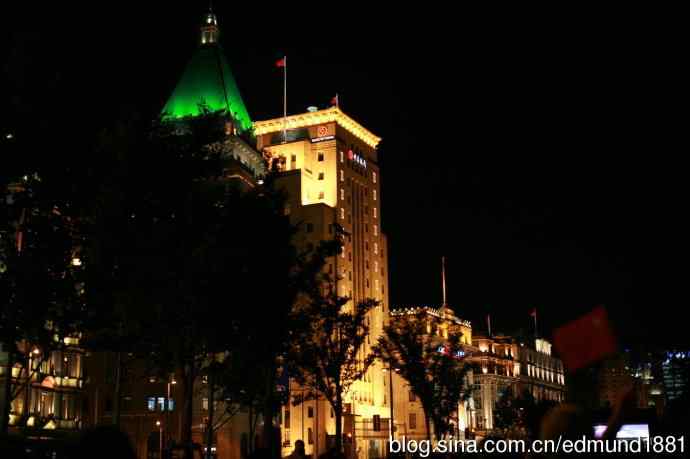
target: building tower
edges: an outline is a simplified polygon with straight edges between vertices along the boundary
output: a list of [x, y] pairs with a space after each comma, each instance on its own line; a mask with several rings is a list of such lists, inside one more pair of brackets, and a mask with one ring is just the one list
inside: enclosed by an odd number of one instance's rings
[[[335, 277], [338, 295], [351, 297], [351, 304], [371, 297], [381, 303], [369, 313], [370, 336], [365, 345], [367, 351], [375, 344], [382, 331], [388, 313], [387, 256], [386, 238], [381, 230], [380, 176], [377, 147], [380, 139], [337, 107], [333, 107], [275, 119], [254, 122], [258, 149], [279, 160], [284, 172], [278, 183], [288, 191], [288, 211], [293, 222], [302, 222], [299, 244], [313, 244], [334, 238], [338, 224], [345, 231], [344, 246], [341, 254], [328, 261], [327, 270]], [[344, 426], [345, 446], [359, 451], [359, 457], [381, 457], [384, 453], [384, 440], [388, 435], [387, 420], [390, 412], [388, 396], [387, 376], [380, 363], [375, 363], [361, 381], [357, 381], [344, 397], [346, 404]], [[291, 414], [283, 413], [283, 453], [289, 453], [297, 439], [304, 439], [307, 454], [320, 454], [326, 451], [329, 435], [335, 434], [335, 426], [330, 407], [325, 401], [302, 403], [308, 407], [285, 407]]]

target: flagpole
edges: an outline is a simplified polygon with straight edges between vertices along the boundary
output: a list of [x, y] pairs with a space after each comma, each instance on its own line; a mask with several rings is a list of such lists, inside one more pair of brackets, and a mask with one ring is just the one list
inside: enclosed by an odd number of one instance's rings
[[284, 76], [284, 102], [283, 133], [283, 143], [287, 143], [286, 131], [287, 105], [286, 101], [287, 97], [287, 68], [286, 55], [283, 59], [284, 65], [283, 64]]
[[443, 307], [447, 307], [446, 285], [445, 268], [445, 258], [446, 257], [442, 256], [442, 285], [443, 303]]
[[491, 331], [491, 327], [490, 314], [487, 314], [488, 333], [489, 337], [493, 336], [492, 335]]

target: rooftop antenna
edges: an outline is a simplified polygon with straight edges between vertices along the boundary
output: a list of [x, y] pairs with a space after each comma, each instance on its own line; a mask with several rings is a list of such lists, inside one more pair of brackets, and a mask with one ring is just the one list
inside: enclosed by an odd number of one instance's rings
[[445, 256], [442, 256], [442, 285], [443, 307], [448, 307], [447, 302], [446, 282], [445, 269]]

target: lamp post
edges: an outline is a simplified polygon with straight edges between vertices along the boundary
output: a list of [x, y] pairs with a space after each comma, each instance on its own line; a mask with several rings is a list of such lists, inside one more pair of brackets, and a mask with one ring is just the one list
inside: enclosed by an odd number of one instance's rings
[[167, 396], [165, 405], [166, 415], [166, 434], [165, 432], [166, 443], [169, 447], [170, 443], [171, 434], [170, 429], [171, 424], [170, 420], [171, 402], [170, 404], [171, 398], [171, 386], [177, 384], [173, 374], [170, 378], [167, 384]]
[[159, 456], [158, 454], [159, 459], [163, 458], [162, 457], [163, 443], [163, 428], [162, 424], [160, 420], [156, 420], [156, 425], [159, 429]]
[[393, 394], [393, 385], [392, 368], [389, 362], [388, 369], [384, 368], [383, 371], [388, 372], [389, 380], [389, 402], [390, 412], [389, 427], [389, 431], [390, 439], [394, 439], [394, 410], [393, 403], [394, 405]]

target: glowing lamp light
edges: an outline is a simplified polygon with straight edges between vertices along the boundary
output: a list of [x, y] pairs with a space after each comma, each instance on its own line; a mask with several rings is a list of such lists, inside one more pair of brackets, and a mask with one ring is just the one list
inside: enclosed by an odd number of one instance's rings
[[353, 160], [354, 156], [354, 154], [352, 150], [349, 150], [348, 153], [348, 158], [349, 160]]
[[32, 352], [35, 355], [39, 355], [40, 353], [40, 351], [37, 347], [33, 349]]
[[77, 267], [82, 265], [82, 262], [80, 258], [76, 257], [74, 257], [71, 262], [72, 266], [73, 266]]
[[160, 427], [161, 423], [160, 420], [157, 420], [156, 422], [156, 426]]

